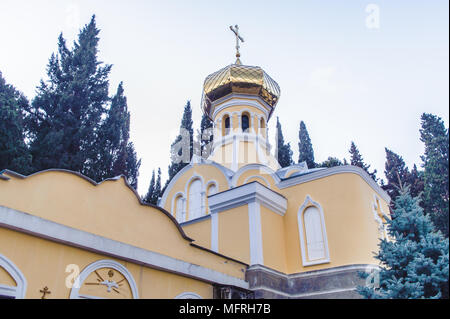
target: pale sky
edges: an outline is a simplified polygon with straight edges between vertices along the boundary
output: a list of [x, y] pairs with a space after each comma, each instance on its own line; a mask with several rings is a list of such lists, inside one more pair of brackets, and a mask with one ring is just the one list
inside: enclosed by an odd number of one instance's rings
[[406, 1], [400, 0], [378, 1], [212, 1], [84, 0], [0, 0], [0, 70], [5, 78], [31, 100], [35, 95], [35, 88], [46, 75], [45, 70], [51, 53], [56, 52], [58, 35], [61, 31], [70, 46], [83, 25], [89, 22], [92, 14], [96, 14], [97, 26], [101, 29], [99, 60], [113, 65], [110, 77], [110, 95], [114, 94], [119, 82], [123, 81], [131, 118], [131, 138], [142, 161], [138, 192], [146, 194], [152, 170], [161, 167], [164, 181], [167, 177], [170, 145], [177, 134], [186, 100], [191, 100], [195, 128], [199, 128], [201, 116], [200, 102], [203, 82], [206, 76], [235, 61], [235, 41], [229, 26], [238, 24], [245, 41], [241, 46], [242, 64], [261, 66], [281, 86], [281, 98], [269, 124], [269, 133], [274, 140], [276, 116], [280, 118], [284, 135], [294, 152], [294, 161], [298, 160], [298, 130], [301, 119], [305, 122], [314, 147], [316, 163], [330, 156], [349, 159], [350, 142], [354, 140], [366, 162], [378, 170], [378, 177], [384, 177], [385, 146], [403, 157], [407, 165], [420, 164], [424, 146], [419, 139], [420, 115], [424, 112], [433, 113], [443, 118], [447, 127], [449, 115], [449, 31], [448, 1]]

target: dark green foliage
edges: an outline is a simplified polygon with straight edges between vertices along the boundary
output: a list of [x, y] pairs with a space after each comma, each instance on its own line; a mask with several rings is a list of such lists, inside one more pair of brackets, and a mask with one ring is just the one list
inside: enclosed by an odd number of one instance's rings
[[123, 83], [121, 82], [118, 87], [116, 94], [112, 99], [110, 108], [107, 112], [105, 120], [100, 124], [96, 146], [98, 156], [95, 161], [88, 162], [86, 166], [85, 171], [97, 181], [123, 174], [127, 171], [126, 157], [126, 146], [129, 141], [130, 117], [127, 106], [127, 101], [124, 95]]
[[106, 104], [109, 100], [108, 93], [108, 76], [112, 65], [101, 66], [97, 59], [98, 35], [99, 31], [96, 26], [95, 17], [92, 17], [91, 22], [82, 29], [72, 50], [67, 49], [62, 33], [59, 37], [57, 55], [53, 54], [50, 59], [47, 70], [48, 80], [45, 84], [43, 80], [37, 90], [37, 95], [32, 103], [32, 121], [31, 129], [32, 135], [31, 150], [33, 157], [33, 166], [35, 171], [43, 170], [49, 168], [62, 168], [80, 172], [89, 176], [90, 167], [98, 158], [97, 145], [99, 128]]
[[376, 175], [377, 169], [372, 172], [369, 171], [370, 165], [366, 165], [364, 162], [362, 155], [360, 154], [358, 149], [353, 141], [351, 143], [351, 147], [349, 151], [350, 155], [351, 153], [350, 165], [357, 166], [361, 168], [367, 172], [374, 180], [374, 181], [378, 181]]
[[27, 147], [24, 141], [26, 130], [25, 111], [29, 106], [28, 101], [22, 93], [18, 91], [11, 85], [7, 84], [0, 71], [0, 171], [4, 169], [9, 169], [22, 174], [27, 174], [30, 172], [31, 156]]
[[51, 56], [47, 69], [47, 82], [41, 81], [30, 109], [30, 147], [33, 158], [32, 164], [34, 172], [51, 168], [61, 168], [79, 172], [99, 182], [104, 179], [125, 174], [130, 185], [136, 188], [140, 162], [137, 158], [134, 146], [129, 140], [130, 116], [124, 94], [123, 83], [119, 84], [116, 94], [111, 99], [108, 95], [109, 82], [108, 77], [112, 67], [98, 61], [99, 30], [96, 26], [94, 15], [89, 24], [82, 29], [71, 50], [67, 48], [65, 40], [61, 34], [58, 40], [58, 53]]
[[422, 157], [424, 172], [424, 190], [423, 199], [425, 210], [431, 217], [437, 228], [443, 232], [447, 238], [449, 234], [449, 132], [441, 118], [431, 114], [424, 113], [421, 117], [421, 127], [420, 132], [421, 136], [421, 140], [425, 145], [425, 151]]
[[143, 201], [149, 203], [153, 204], [153, 200], [155, 191], [155, 172], [153, 169], [151, 179], [147, 193], [143, 199]]
[[316, 163], [314, 161], [314, 153], [310, 137], [306, 128], [306, 126], [303, 121], [300, 122], [299, 137], [299, 158], [298, 162], [300, 163], [304, 161], [307, 163], [308, 168], [312, 168], [316, 167]]
[[126, 158], [125, 163], [125, 167], [126, 167], [124, 171], [116, 170], [114, 171], [115, 168], [113, 166], [113, 176], [117, 176], [119, 173], [127, 177], [127, 180], [130, 186], [137, 190], [138, 184], [139, 170], [141, 163], [141, 159], [138, 160], [137, 154], [135, 150], [133, 142], [127, 142], [125, 149]]
[[358, 287], [358, 291], [363, 297], [372, 299], [385, 298], [448, 298], [449, 272], [449, 241], [441, 233], [434, 231], [434, 226], [429, 217], [418, 204], [418, 198], [412, 198], [407, 188], [401, 190], [395, 201], [395, 208], [391, 214], [392, 219], [387, 218], [387, 228], [389, 239], [382, 239], [379, 244], [380, 249], [375, 258], [381, 262], [381, 271], [374, 278], [379, 280], [379, 287], [373, 286]]
[[180, 133], [175, 140], [171, 145], [171, 164], [169, 165], [168, 172], [169, 178], [166, 184], [184, 167], [189, 163], [192, 157], [193, 153], [193, 130], [192, 111], [190, 101], [188, 101], [184, 109], [183, 115], [180, 127]]
[[341, 166], [345, 164], [337, 158], [333, 157], [327, 157], [329, 158], [325, 161], [315, 166], [323, 168], [329, 168], [337, 166]]
[[284, 141], [281, 125], [277, 116], [277, 127], [276, 148], [276, 153], [278, 161], [281, 167], [286, 167], [291, 165], [295, 163], [293, 162], [292, 158], [293, 153], [290, 147], [290, 143], [285, 144]]

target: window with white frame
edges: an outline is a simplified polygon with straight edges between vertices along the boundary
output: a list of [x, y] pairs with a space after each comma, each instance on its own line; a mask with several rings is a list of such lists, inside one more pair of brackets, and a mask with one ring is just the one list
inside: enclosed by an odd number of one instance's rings
[[201, 205], [202, 199], [202, 184], [201, 180], [197, 179], [195, 179], [191, 184], [189, 188], [189, 219], [191, 220], [197, 218], [201, 216], [202, 204]]
[[309, 195], [308, 195], [304, 203], [300, 208], [298, 214], [299, 238], [300, 236], [301, 251], [303, 266], [315, 265], [316, 264], [326, 263], [330, 261], [324, 216], [322, 208], [319, 203], [313, 201]]
[[186, 221], [186, 213], [183, 206], [183, 197], [180, 195], [176, 198], [175, 205], [176, 218], [179, 223]]

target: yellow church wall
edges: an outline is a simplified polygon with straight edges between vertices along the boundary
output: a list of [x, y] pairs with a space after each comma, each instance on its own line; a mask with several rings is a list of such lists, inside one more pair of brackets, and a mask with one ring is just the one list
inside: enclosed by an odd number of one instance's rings
[[[261, 169], [251, 169], [244, 172], [238, 177], [236, 185], [237, 186], [243, 185], [246, 180], [248, 181], [245, 183], [248, 183], [255, 180], [262, 184], [262, 185], [266, 186], [275, 191], [279, 192], [278, 188], [276, 188], [274, 179], [273, 178], [270, 174]], [[254, 179], [250, 178], [253, 176], [257, 176], [260, 178]], [[266, 180], [269, 184], [268, 186], [266, 182], [265, 183]], [[261, 177], [265, 179], [263, 181]]]
[[284, 221], [282, 216], [273, 212], [269, 209], [261, 205], [260, 211], [261, 217], [262, 240], [263, 246], [263, 253], [264, 265], [278, 271], [286, 273], [286, 252], [284, 238]]
[[185, 231], [187, 235], [195, 240], [194, 243], [206, 248], [211, 249], [211, 220], [210, 218], [197, 222], [192, 223], [182, 226], [183, 230]]
[[[211, 284], [174, 274], [154, 269], [80, 249], [0, 227], [0, 252], [14, 263], [23, 274], [27, 282], [27, 288], [25, 298], [37, 299], [42, 297], [41, 289], [48, 287], [51, 292], [46, 299], [65, 299], [70, 297], [71, 287], [66, 286], [66, 281], [70, 282], [70, 278], [75, 278], [72, 268], [65, 268], [69, 265], [78, 265], [80, 273], [88, 265], [99, 260], [113, 260], [123, 265], [130, 273], [136, 283], [140, 298], [166, 298], [171, 299], [184, 292], [193, 292], [205, 298], [212, 298], [213, 289]], [[103, 293], [96, 295], [100, 297], [113, 297], [114, 295], [107, 293], [105, 288]], [[80, 293], [86, 288], [82, 283]]]
[[218, 241], [219, 253], [233, 258], [243, 262], [249, 264], [250, 260], [249, 222], [248, 205], [241, 206], [218, 213]]
[[[140, 204], [136, 194], [127, 187], [123, 179], [106, 181], [96, 186], [82, 178], [72, 173], [57, 171], [46, 171], [23, 179], [11, 176], [10, 180], [0, 180], [0, 205], [43, 218], [67, 226], [168, 256], [208, 268], [214, 266], [217, 271], [239, 278], [243, 278], [242, 265], [231, 263], [224, 263], [222, 258], [203, 250], [191, 246], [190, 241], [182, 237], [177, 222], [161, 211], [156, 208]], [[219, 183], [219, 188], [224, 187], [223, 178], [216, 172], [216, 177]], [[210, 176], [214, 176], [214, 170], [210, 169]]]
[[[350, 173], [342, 173], [282, 189], [280, 191], [288, 200], [288, 208], [284, 217], [287, 263], [287, 273], [293, 273], [335, 267], [351, 264], [372, 264], [377, 263], [373, 256], [372, 252], [377, 251], [378, 238], [377, 227], [371, 208], [375, 192], [360, 176]], [[330, 257], [330, 263], [310, 266], [302, 266], [297, 216], [299, 209], [305, 201], [307, 195], [311, 196], [312, 200], [319, 203], [323, 210]]]

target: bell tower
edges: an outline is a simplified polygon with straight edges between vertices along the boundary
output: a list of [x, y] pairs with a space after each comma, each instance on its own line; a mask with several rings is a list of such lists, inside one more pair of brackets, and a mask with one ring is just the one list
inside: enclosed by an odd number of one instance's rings
[[280, 97], [280, 87], [261, 67], [243, 65], [240, 60], [239, 41], [243, 41], [238, 26], [234, 28], [229, 26], [236, 36], [236, 62], [221, 69], [206, 77], [203, 87], [202, 107], [205, 114], [213, 121], [214, 137], [212, 144], [211, 154], [208, 159], [218, 163], [232, 170], [236, 171], [243, 166], [254, 163], [264, 164], [277, 171], [280, 167], [278, 162], [270, 152], [271, 147], [268, 141], [267, 124]]

